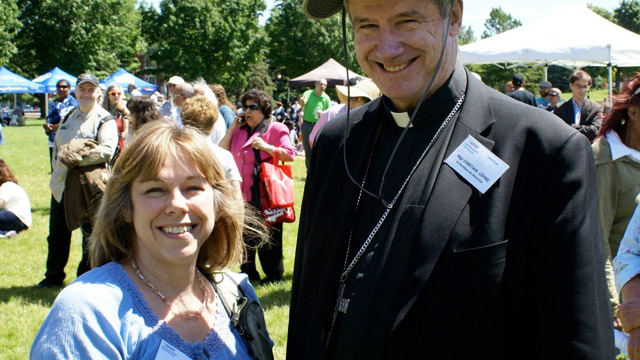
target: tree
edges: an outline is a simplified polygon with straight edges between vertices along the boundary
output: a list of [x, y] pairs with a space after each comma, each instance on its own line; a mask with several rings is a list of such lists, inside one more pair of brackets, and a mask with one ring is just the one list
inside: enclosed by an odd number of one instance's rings
[[21, 13], [19, 17], [23, 26], [16, 38], [20, 55], [16, 61], [25, 73], [35, 76], [58, 66], [66, 71], [76, 75], [86, 71], [92, 72], [99, 76], [105, 76], [121, 67], [131, 71], [138, 67], [139, 63], [136, 57], [144, 48], [140, 34], [140, 15], [136, 8], [136, 0], [18, 0]]
[[167, 76], [180, 75], [189, 80], [202, 76], [208, 83], [222, 83], [229, 94], [237, 94], [244, 91], [248, 84], [247, 79], [253, 65], [263, 60], [267, 45], [266, 38], [258, 23], [258, 13], [266, 8], [263, 0], [163, 0], [160, 4], [160, 14], [149, 8], [143, 11], [143, 31], [153, 51], [149, 54], [151, 59], [156, 62], [158, 72]]
[[14, 39], [21, 25], [18, 19], [18, 8], [16, 0], [3, 0], [0, 4], [0, 24], [0, 66], [5, 66], [17, 51], [17, 48], [14, 44]]
[[475, 42], [475, 37], [473, 31], [471, 27], [463, 26], [459, 35], [458, 36], [458, 43], [459, 45], [463, 45]]
[[604, 18], [612, 22], [616, 22], [615, 21], [613, 17], [613, 14], [604, 8], [595, 5], [589, 4], [588, 3], [588, 8]]
[[[270, 39], [269, 54], [272, 69], [288, 78], [293, 78], [301, 75], [315, 68], [330, 58], [333, 58], [343, 64], [342, 35], [341, 19], [339, 15], [320, 21], [308, 19], [302, 11], [299, 0], [281, 0], [273, 10], [266, 26], [266, 31]], [[350, 23], [347, 16], [347, 44], [350, 70], [358, 73], [362, 73], [357, 63], [353, 46], [353, 35]]]
[[259, 62], [251, 65], [251, 70], [247, 78], [247, 89], [255, 88], [260, 90], [271, 96], [273, 101], [276, 101], [272, 94], [275, 92], [276, 86], [274, 82], [272, 81], [269, 70], [269, 65], [265, 62]]
[[622, 0], [619, 7], [614, 10], [614, 17], [617, 24], [633, 32], [640, 34], [640, 2], [637, 0]]
[[521, 26], [522, 24], [519, 20], [515, 19], [509, 14], [505, 13], [500, 7], [496, 8], [492, 8], [489, 18], [485, 22], [485, 30], [481, 37], [482, 39], [490, 37], [501, 33], [514, 28]]

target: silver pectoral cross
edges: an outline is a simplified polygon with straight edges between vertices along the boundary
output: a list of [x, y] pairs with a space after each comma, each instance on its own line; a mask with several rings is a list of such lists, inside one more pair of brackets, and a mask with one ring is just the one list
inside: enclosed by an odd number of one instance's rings
[[338, 313], [346, 314], [350, 300], [345, 298], [344, 297], [344, 292], [346, 287], [346, 283], [344, 281], [340, 283], [338, 295], [336, 300], [336, 304], [333, 313], [332, 318], [329, 329], [326, 343], [326, 347], [328, 347], [335, 324], [337, 317]]
[[343, 281], [340, 285], [336, 304], [336, 308], [338, 312], [345, 314], [347, 313], [348, 307], [350, 300], [351, 299], [344, 298], [344, 293], [346, 285]]

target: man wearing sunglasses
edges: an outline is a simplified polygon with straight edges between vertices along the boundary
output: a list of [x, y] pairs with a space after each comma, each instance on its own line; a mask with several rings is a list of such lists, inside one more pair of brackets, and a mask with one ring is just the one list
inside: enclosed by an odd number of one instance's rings
[[43, 126], [48, 138], [50, 161], [50, 169], [53, 170], [52, 167], [54, 140], [56, 132], [59, 126], [60, 120], [72, 109], [78, 105], [76, 100], [70, 93], [71, 87], [69, 81], [62, 79], [56, 83], [57, 98], [54, 102]]
[[568, 124], [585, 136], [593, 143], [600, 130], [602, 119], [602, 106], [594, 101], [587, 99], [587, 95], [592, 83], [592, 78], [588, 73], [582, 70], [577, 70], [570, 76], [570, 85], [573, 95], [571, 99], [561, 104], [554, 113]]

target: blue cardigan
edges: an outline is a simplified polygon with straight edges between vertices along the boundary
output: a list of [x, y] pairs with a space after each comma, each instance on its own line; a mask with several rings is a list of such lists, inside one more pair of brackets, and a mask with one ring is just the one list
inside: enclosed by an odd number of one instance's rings
[[[187, 343], [169, 326], [155, 315], [148, 306], [146, 301], [120, 264], [111, 262], [84, 274], [60, 292], [33, 342], [30, 354], [30, 359], [96, 359], [100, 358], [113, 359], [155, 359], [158, 354], [161, 346], [181, 352], [191, 359], [251, 359], [241, 338], [234, 329], [230, 329], [229, 318], [225, 311], [219, 311], [214, 328], [208, 335], [204, 342]], [[257, 299], [257, 295], [244, 274], [231, 274], [242, 287], [247, 297]]]

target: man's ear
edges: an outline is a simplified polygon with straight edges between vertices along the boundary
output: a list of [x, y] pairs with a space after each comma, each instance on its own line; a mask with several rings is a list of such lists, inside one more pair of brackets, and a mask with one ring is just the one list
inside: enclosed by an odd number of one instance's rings
[[456, 0], [453, 5], [453, 10], [450, 21], [451, 21], [449, 29], [449, 35], [453, 37], [457, 36], [461, 31], [462, 27], [463, 5], [462, 0]]

